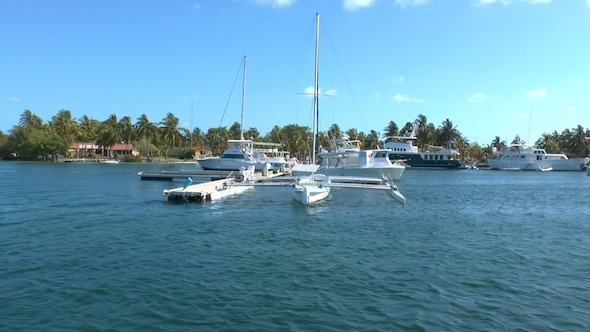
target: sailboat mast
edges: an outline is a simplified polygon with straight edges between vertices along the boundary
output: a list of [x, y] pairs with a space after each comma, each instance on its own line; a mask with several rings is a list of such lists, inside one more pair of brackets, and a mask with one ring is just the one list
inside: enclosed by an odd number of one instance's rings
[[318, 136], [319, 107], [319, 50], [319, 31], [320, 17], [319, 13], [316, 13], [316, 34], [315, 57], [315, 71], [313, 105], [313, 143], [312, 160], [312, 164], [316, 163], [316, 147]]
[[240, 139], [244, 141], [244, 131], [243, 127], [244, 117], [245, 104], [246, 88], [246, 69], [247, 57], [248, 56], [244, 55], [243, 62], [243, 75], [242, 96], [242, 102], [241, 113], [240, 134]]
[[190, 143], [192, 149], [193, 147], [193, 114], [194, 112], [193, 107], [193, 103], [191, 103], [191, 116], [190, 131], [191, 129], [190, 136]]

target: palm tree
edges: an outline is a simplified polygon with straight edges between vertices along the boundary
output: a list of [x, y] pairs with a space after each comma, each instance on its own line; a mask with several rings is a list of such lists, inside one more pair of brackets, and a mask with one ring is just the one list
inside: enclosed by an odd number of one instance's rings
[[51, 128], [61, 137], [71, 142], [73, 141], [76, 130], [77, 122], [73, 119], [69, 110], [61, 109], [52, 119], [50, 123]]
[[418, 131], [425, 130], [428, 125], [427, 117], [425, 115], [419, 114], [415, 121], [418, 127]]
[[461, 135], [460, 133], [449, 119], [448, 118], [443, 121], [441, 126], [438, 130], [438, 136], [440, 144], [445, 144], [445, 142], [452, 141], [461, 141]]
[[204, 143], [204, 134], [200, 128], [196, 127], [192, 130], [191, 137], [193, 144], [194, 145], [203, 145]]
[[281, 136], [282, 128], [277, 125], [276, 124], [266, 136], [265, 134], [265, 141], [272, 142], [282, 142], [282, 134]]
[[129, 155], [129, 145], [133, 137], [134, 131], [133, 126], [131, 122], [131, 118], [128, 116], [124, 116], [120, 121], [118, 125], [119, 129], [120, 136], [122, 137], [126, 145], [126, 155]]
[[343, 137], [343, 134], [338, 124], [332, 124], [329, 128], [327, 132], [328, 135], [331, 140], [339, 139]]
[[570, 135], [565, 143], [568, 150], [570, 154], [577, 156], [584, 156], [588, 155], [588, 142], [585, 129], [580, 125], [576, 126], [578, 127], [571, 129]]
[[350, 140], [355, 140], [359, 139], [359, 134], [356, 128], [351, 128], [346, 131], [346, 134]]
[[89, 118], [87, 115], [83, 115], [78, 121], [76, 137], [76, 140], [80, 141], [91, 142], [95, 142], [98, 137], [98, 130], [100, 126], [100, 122], [97, 120]]
[[102, 148], [102, 155], [105, 156], [105, 149], [107, 156], [113, 158], [112, 152], [112, 148], [116, 143], [120, 141], [120, 135], [116, 123], [114, 125], [111, 117], [110, 120], [107, 120], [101, 123], [98, 134], [97, 145]]
[[243, 132], [240, 123], [236, 122], [235, 121], [229, 129], [229, 134], [232, 140], [233, 139], [241, 139], [243, 134]]
[[385, 138], [385, 142], [387, 142], [391, 140], [392, 139], [391, 137], [399, 135], [399, 128], [397, 124], [393, 121], [390, 121], [387, 127], [383, 128], [384, 132], [382, 135], [383, 138]]
[[261, 135], [257, 128], [252, 127], [247, 130], [246, 130], [244, 134], [246, 139], [257, 140], [259, 140]]
[[121, 141], [121, 137], [118, 128], [118, 119], [116, 114], [111, 114], [106, 120], [102, 122], [99, 129], [97, 143], [102, 149], [102, 155], [105, 156], [105, 149], [108, 156], [112, 158], [112, 147], [117, 143]]
[[417, 141], [417, 145], [422, 148], [429, 144], [436, 142], [437, 138], [436, 128], [435, 128], [434, 124], [428, 122], [426, 116], [419, 114], [415, 121], [417, 128], [417, 135], [416, 133]]
[[34, 114], [29, 110], [25, 110], [21, 116], [19, 122], [19, 126], [24, 127], [38, 129], [42, 129], [43, 125], [43, 120], [38, 116]]
[[210, 128], [205, 136], [205, 141], [206, 139], [207, 144], [211, 149], [213, 155], [221, 155], [227, 147], [227, 141], [229, 138], [229, 133], [226, 127], [221, 127], [217, 128]]
[[150, 122], [146, 114], [142, 114], [137, 120], [135, 127], [137, 136], [141, 141], [145, 141], [145, 144], [141, 145], [149, 148], [145, 152], [148, 158], [152, 159], [152, 148], [155, 141], [156, 143], [158, 136], [158, 128], [156, 124], [152, 122]]
[[312, 133], [310, 128], [293, 124], [285, 126], [281, 130], [281, 137], [284, 137], [283, 141], [281, 142], [285, 150], [292, 152], [297, 159], [303, 160], [306, 155], [310, 154]]
[[160, 123], [161, 127], [160, 127], [162, 134], [162, 138], [165, 144], [169, 147], [173, 147], [177, 146], [177, 142], [180, 143], [181, 137], [178, 125], [179, 123], [179, 119], [171, 113], [169, 112], [166, 116]]
[[550, 134], [544, 133], [539, 140], [536, 141], [535, 145], [540, 148], [544, 149], [549, 153], [559, 153], [559, 149], [558, 138], [559, 134], [556, 132], [552, 133], [554, 134]]
[[371, 130], [364, 140], [364, 146], [370, 149], [380, 148], [378, 147], [381, 145], [381, 141], [379, 139], [379, 133], [373, 130]]

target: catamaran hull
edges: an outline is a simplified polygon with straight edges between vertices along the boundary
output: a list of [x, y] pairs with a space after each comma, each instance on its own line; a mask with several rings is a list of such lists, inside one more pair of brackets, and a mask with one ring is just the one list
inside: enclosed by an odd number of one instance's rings
[[332, 176], [347, 176], [370, 177], [381, 178], [384, 176], [389, 179], [395, 180], [399, 180], [405, 170], [405, 167], [402, 166], [398, 167], [389, 167], [383, 168], [377, 167], [355, 168], [320, 168], [318, 173], [327, 175]]
[[296, 185], [293, 189], [292, 194], [293, 199], [299, 202], [304, 205], [312, 204], [318, 202], [327, 198], [330, 192], [330, 188], [314, 185]]

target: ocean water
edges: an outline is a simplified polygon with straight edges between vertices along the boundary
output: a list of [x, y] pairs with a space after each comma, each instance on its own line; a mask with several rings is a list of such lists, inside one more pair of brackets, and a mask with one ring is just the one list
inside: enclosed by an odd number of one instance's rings
[[398, 184], [407, 201], [404, 207], [383, 193], [335, 188], [328, 200], [307, 208], [291, 200], [289, 189], [260, 187], [216, 202], [180, 204], [166, 202], [162, 189], [180, 186], [182, 182], [141, 181], [136, 172], [187, 169], [193, 165], [159, 164], [89, 164], [0, 162], [0, 330], [85, 330], [89, 331], [130, 330], [200, 331], [205, 330], [312, 330], [335, 331], [351, 330], [420, 331], [589, 331], [590, 323], [590, 177], [581, 172], [435, 171], [406, 170]]

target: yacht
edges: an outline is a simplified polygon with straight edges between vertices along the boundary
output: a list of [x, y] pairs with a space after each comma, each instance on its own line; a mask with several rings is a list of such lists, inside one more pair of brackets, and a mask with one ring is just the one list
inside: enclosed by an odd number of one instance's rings
[[283, 169], [287, 167], [291, 167], [293, 164], [288, 151], [280, 150], [281, 144], [279, 143], [257, 142], [253, 142], [254, 146], [253, 151], [253, 156], [257, 163], [256, 168], [261, 169], [269, 165], [274, 169]]
[[231, 171], [236, 170], [247, 169], [251, 166], [255, 166], [257, 163], [253, 156], [253, 141], [240, 139], [241, 140], [227, 140], [228, 147], [221, 156], [201, 158], [197, 160], [200, 166], [205, 170], [227, 170]]
[[451, 140], [446, 142], [444, 146], [440, 146], [428, 145], [427, 148], [420, 150], [413, 144], [417, 137], [417, 124], [414, 123], [410, 132], [403, 136], [394, 136], [390, 138], [394, 139], [384, 144], [384, 148], [390, 150], [389, 157], [391, 161], [400, 160], [404, 160], [406, 167], [411, 168], [436, 169], [456, 169], [461, 166], [460, 155], [459, 151], [451, 147], [455, 142]]
[[405, 170], [405, 164], [396, 160], [390, 160], [390, 150], [386, 149], [380, 149], [360, 150], [360, 141], [356, 140], [338, 139], [335, 141], [337, 148], [329, 152], [323, 151], [318, 154], [321, 167], [318, 172], [324, 174], [335, 176], [347, 176], [380, 177], [384, 176], [389, 179], [394, 180], [399, 180]]
[[547, 153], [545, 149], [537, 148], [531, 145], [527, 145], [517, 136], [514, 143], [507, 148], [502, 150], [498, 150], [494, 146], [492, 154], [487, 160], [491, 169], [498, 170], [543, 170], [564, 171], [579, 171], [583, 169], [584, 165], [590, 161], [589, 157], [577, 158], [568, 158], [565, 154], [559, 153], [560, 154]]

